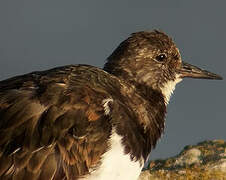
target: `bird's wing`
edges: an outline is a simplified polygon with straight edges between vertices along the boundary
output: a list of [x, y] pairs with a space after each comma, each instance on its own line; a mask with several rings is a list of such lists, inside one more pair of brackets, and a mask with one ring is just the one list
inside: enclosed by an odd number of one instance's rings
[[54, 70], [45, 74], [39, 73], [33, 73], [0, 82], [0, 179], [20, 179], [27, 180], [38, 179], [42, 180], [49, 179], [75, 179], [88, 173], [98, 165], [101, 156], [108, 148], [108, 141], [111, 131], [111, 126], [106, 111], [109, 112], [103, 104], [109, 95], [101, 88], [92, 88], [86, 81], [85, 84], [79, 75], [74, 81], [70, 80], [71, 72], [65, 74], [64, 70]]

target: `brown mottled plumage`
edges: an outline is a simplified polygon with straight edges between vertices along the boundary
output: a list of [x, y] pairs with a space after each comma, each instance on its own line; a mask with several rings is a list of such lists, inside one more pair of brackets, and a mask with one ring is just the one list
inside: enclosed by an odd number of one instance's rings
[[[108, 59], [103, 70], [89, 65], [73, 65], [61, 67], [45, 71], [36, 72], [11, 78], [0, 82], [0, 179], [45, 180], [77, 179], [81, 177], [86, 177], [100, 167], [102, 156], [111, 149], [110, 139], [113, 129], [121, 136], [125, 154], [129, 154], [132, 162], [145, 160], [163, 132], [166, 109], [166, 102], [162, 89], [167, 82], [176, 80], [179, 69], [183, 66], [179, 52], [172, 40], [164, 33], [157, 31], [135, 33], [121, 44]], [[187, 76], [195, 72], [188, 66], [183, 72]], [[216, 79], [220, 76], [208, 73], [208, 77], [203, 75], [198, 77]], [[102, 101], [109, 98], [112, 100], [105, 106]]]

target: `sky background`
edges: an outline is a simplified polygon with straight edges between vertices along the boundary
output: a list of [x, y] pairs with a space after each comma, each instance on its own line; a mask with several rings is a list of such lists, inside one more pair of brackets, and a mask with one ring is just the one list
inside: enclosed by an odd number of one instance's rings
[[[219, 74], [226, 79], [226, 1], [222, 0], [213, 1], [211, 0], [172, 0], [168, 1], [158, 0], [146, 0], [141, 1], [129, 0], [116, 0], [112, 1], [100, 0], [95, 1], [87, 0], [40, 0], [36, 1], [28, 0], [0, 0], [0, 80], [37, 70], [45, 70], [53, 67], [71, 64], [89, 64], [103, 68], [106, 59], [119, 44], [133, 32], [147, 30], [159, 29], [167, 33], [173, 38], [180, 50], [183, 59], [188, 62]], [[164, 135], [151, 155], [151, 159], [163, 158], [175, 155], [179, 153], [185, 145], [191, 144], [195, 144], [201, 141], [215, 139], [226, 139], [226, 109], [225, 105], [226, 99], [226, 80], [220, 81], [186, 79], [177, 85], [177, 87], [168, 107], [168, 112], [166, 120], [166, 127]]]

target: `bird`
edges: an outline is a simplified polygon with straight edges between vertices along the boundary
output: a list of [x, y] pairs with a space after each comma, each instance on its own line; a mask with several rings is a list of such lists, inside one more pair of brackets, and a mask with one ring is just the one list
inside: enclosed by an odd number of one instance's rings
[[166, 108], [177, 83], [184, 78], [194, 78], [222, 80], [221, 76], [202, 69], [183, 61], [179, 51], [171, 37], [159, 30], [134, 32], [118, 46], [107, 59], [105, 65], [101, 68], [83, 64], [67, 65], [43, 71], [37, 71], [0, 81], [0, 179], [15, 180], [78, 180], [82, 179], [89, 180], [137, 180], [142, 168], [150, 153], [163, 133], [165, 124]]

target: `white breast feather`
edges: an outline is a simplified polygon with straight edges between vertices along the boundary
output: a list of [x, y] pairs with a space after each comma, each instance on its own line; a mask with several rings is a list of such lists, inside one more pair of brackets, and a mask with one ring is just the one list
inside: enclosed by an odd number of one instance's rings
[[137, 180], [141, 171], [143, 165], [142, 164], [141, 166], [139, 161], [131, 161], [130, 156], [131, 155], [126, 154], [125, 156], [124, 152], [124, 148], [122, 145], [121, 140], [122, 138], [118, 134], [114, 132], [111, 136], [111, 137], [110, 141], [111, 145], [110, 149], [104, 154], [101, 161], [102, 163], [99, 168], [90, 175], [84, 179], [91, 180]]

